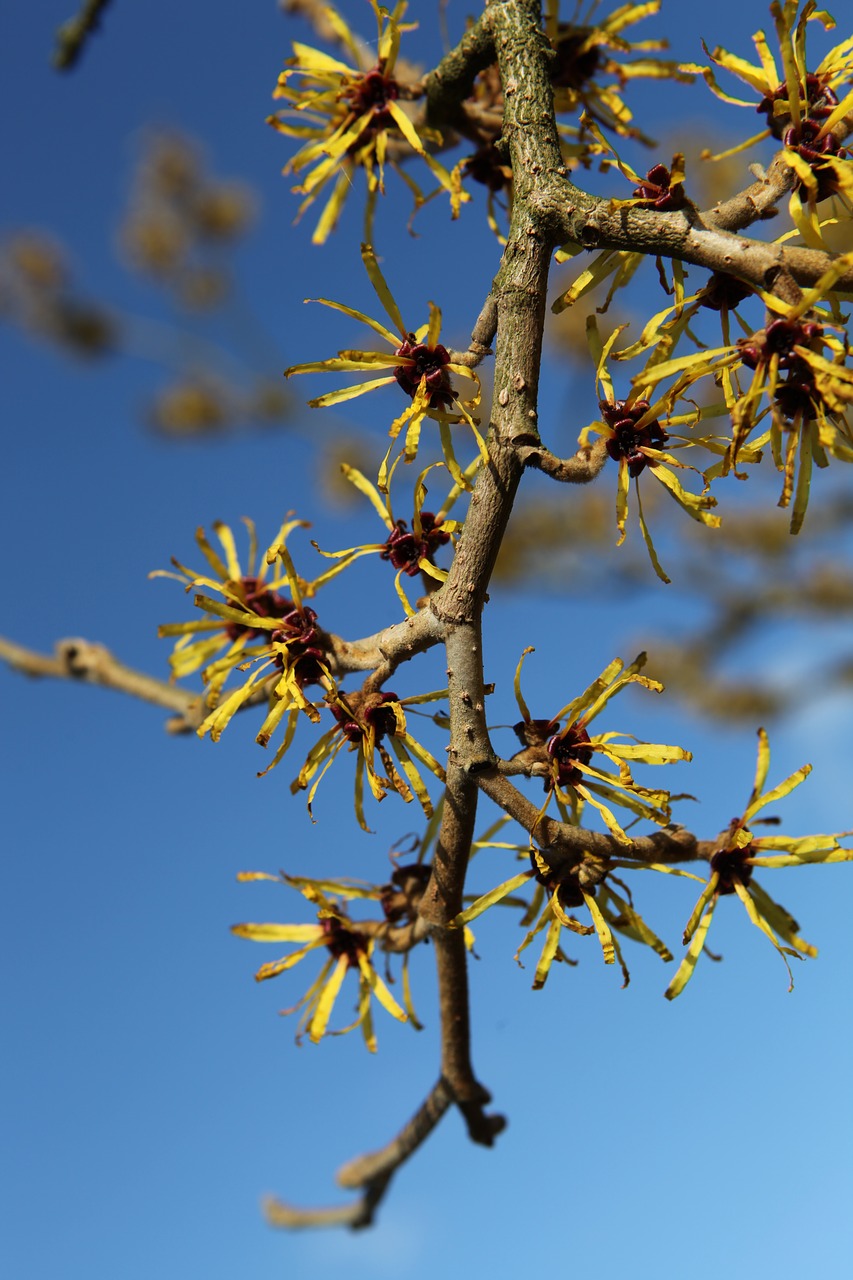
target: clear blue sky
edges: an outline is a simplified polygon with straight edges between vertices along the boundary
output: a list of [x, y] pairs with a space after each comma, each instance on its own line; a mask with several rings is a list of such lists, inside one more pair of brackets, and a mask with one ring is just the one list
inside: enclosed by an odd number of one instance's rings
[[[475, 1065], [511, 1124], [492, 1152], [469, 1146], [454, 1114], [397, 1180], [374, 1232], [289, 1236], [268, 1230], [258, 1209], [265, 1191], [307, 1204], [334, 1200], [333, 1170], [352, 1155], [385, 1143], [435, 1080], [438, 1035], [427, 950], [412, 967], [423, 1033], [379, 1019], [380, 1053], [372, 1059], [354, 1037], [294, 1048], [292, 1023], [276, 1016], [304, 988], [251, 980], [262, 950], [229, 935], [235, 920], [291, 918], [284, 894], [234, 882], [239, 869], [384, 878], [390, 845], [417, 822], [391, 799], [372, 815], [378, 836], [363, 836], [326, 785], [314, 827], [288, 789], [293, 762], [258, 782], [258, 749], [236, 724], [218, 746], [165, 735], [162, 713], [103, 691], [23, 680], [3, 671], [3, 1014], [0, 1272], [11, 1280], [215, 1280], [346, 1270], [348, 1277], [516, 1276], [526, 1271], [741, 1280], [757, 1275], [841, 1274], [851, 1255], [851, 877], [845, 867], [786, 872], [770, 885], [822, 953], [799, 967], [790, 997], [780, 961], [731, 901], [718, 913], [710, 943], [726, 961], [702, 965], [686, 995], [672, 1006], [661, 998], [668, 974], [655, 957], [631, 954], [633, 983], [623, 992], [591, 942], [578, 941], [579, 968], [556, 971], [541, 994], [511, 959], [518, 939], [509, 915], [481, 921], [473, 973]], [[158, 300], [120, 267], [113, 235], [143, 128], [156, 124], [202, 137], [216, 172], [248, 180], [262, 192], [262, 217], [238, 258], [247, 301], [279, 347], [279, 366], [322, 357], [352, 339], [304, 296], [332, 296], [372, 309], [357, 254], [359, 222], [352, 218], [323, 252], [309, 245], [312, 218], [293, 228], [294, 201], [279, 173], [288, 146], [262, 123], [290, 39], [307, 35], [272, 3], [115, 1], [76, 73], [61, 79], [46, 65], [53, 33], [72, 0], [31, 5], [7, 4], [0, 64], [4, 230], [35, 225], [62, 237], [87, 288], [131, 312], [157, 314]], [[155, 626], [183, 615], [180, 588], [146, 578], [173, 554], [194, 566], [193, 529], [250, 514], [270, 537], [289, 508], [318, 521], [314, 537], [334, 548], [375, 536], [375, 526], [323, 511], [309, 495], [324, 424], [305, 409], [296, 432], [174, 445], [143, 430], [133, 410], [161, 379], [150, 364], [123, 358], [100, 368], [73, 363], [7, 328], [0, 333], [0, 401], [5, 443], [3, 633], [43, 651], [62, 635], [99, 639], [131, 665], [165, 673], [166, 651]], [[558, 682], [566, 701], [668, 606], [663, 595], [595, 605], [552, 591], [547, 599], [498, 593], [490, 608], [489, 677], [497, 682], [495, 721], [512, 721], [511, 671], [524, 644], [537, 644], [526, 687], [532, 697]], [[438, 208], [428, 211], [416, 241], [386, 213], [378, 224], [390, 280], [405, 312], [440, 301], [451, 337], [471, 329], [499, 257], [475, 210], [452, 227]], [[772, 728], [772, 781], [811, 759], [816, 773], [784, 809], [790, 832], [850, 828], [850, 698], [832, 697]], [[751, 785], [755, 739], [751, 730], [710, 733], [673, 707], [637, 698], [629, 706], [638, 736], [692, 746], [697, 763], [674, 784], [702, 800], [696, 825], [710, 836], [742, 807]], [[768, 18], [763, 4], [723, 0], [694, 19], [691, 6], [671, 2], [659, 23], [680, 58], [700, 58], [699, 34], [749, 55], [748, 35]], [[372, 566], [332, 596], [327, 624], [356, 637], [397, 617], [397, 604]], [[702, 87], [637, 89], [657, 128], [717, 126], [719, 104]], [[798, 679], [798, 647], [838, 649], [839, 631], [791, 626], [756, 643], [751, 656], [781, 679]], [[673, 944], [693, 901], [681, 882], [651, 878], [639, 906]], [[565, 412], [565, 382], [553, 367], [545, 399], [552, 413]], [[410, 11], [430, 29], [435, 6], [423, 3]], [[496, 857], [483, 887], [511, 873]], [[450, 2], [451, 31], [459, 32], [465, 10]], [[744, 112], [729, 129], [752, 130]]]

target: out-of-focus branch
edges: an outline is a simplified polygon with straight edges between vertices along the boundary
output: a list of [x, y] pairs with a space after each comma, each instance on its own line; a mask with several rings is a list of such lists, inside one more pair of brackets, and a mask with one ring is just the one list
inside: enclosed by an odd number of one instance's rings
[[271, 1225], [289, 1229], [311, 1228], [321, 1226], [345, 1226], [355, 1230], [369, 1226], [394, 1174], [428, 1137], [453, 1102], [453, 1095], [445, 1080], [440, 1078], [414, 1116], [384, 1148], [352, 1160], [339, 1169], [336, 1180], [342, 1187], [363, 1189], [363, 1195], [350, 1204], [322, 1209], [300, 1209], [270, 1196], [265, 1203], [265, 1213]]
[[453, 1100], [453, 1095], [444, 1079], [440, 1078], [416, 1113], [395, 1138], [382, 1149], [356, 1158], [341, 1167], [335, 1179], [340, 1186], [348, 1188], [367, 1187], [380, 1178], [388, 1179], [391, 1175], [421, 1144], [446, 1112]]
[[32, 677], [51, 677], [75, 680], [116, 690], [177, 713], [167, 726], [171, 732], [182, 732], [197, 729], [205, 715], [203, 696], [157, 679], [120, 663], [104, 646], [80, 638], [60, 640], [56, 645], [53, 656], [40, 654], [0, 637], [0, 655], [13, 669]]
[[56, 31], [56, 46], [53, 56], [53, 65], [59, 70], [68, 71], [76, 65], [89, 38], [99, 27], [101, 14], [111, 0], [85, 0], [79, 12]]
[[[0, 636], [0, 656], [15, 670], [30, 677], [69, 679], [113, 689], [178, 713], [166, 725], [171, 733], [198, 730], [208, 711], [203, 692], [184, 689], [124, 665], [103, 645], [79, 638], [58, 641], [53, 655], [41, 654]], [[402, 662], [440, 642], [443, 634], [442, 624], [430, 610], [424, 609], [414, 616], [360, 641], [349, 642], [324, 632], [333, 671], [337, 675], [360, 671], [371, 672], [369, 688], [379, 687]], [[242, 705], [241, 710], [267, 702], [273, 679], [262, 683]]]

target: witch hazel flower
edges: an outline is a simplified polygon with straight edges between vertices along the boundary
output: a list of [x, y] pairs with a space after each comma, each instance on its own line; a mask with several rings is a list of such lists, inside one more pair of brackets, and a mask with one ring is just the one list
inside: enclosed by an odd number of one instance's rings
[[[765, 31], [758, 31], [753, 38], [759, 61], [756, 65], [719, 47], [707, 52], [711, 62], [738, 77], [760, 96], [758, 102], [732, 97], [720, 87], [711, 67], [691, 66], [686, 69], [700, 73], [716, 96], [731, 104], [753, 108], [766, 119], [767, 129], [713, 158], [718, 159], [735, 154], [770, 136], [783, 143], [785, 160], [796, 176], [788, 209], [797, 228], [811, 247], [824, 247], [817, 205], [831, 195], [853, 196], [853, 164], [835, 131], [853, 110], [853, 93], [848, 89], [853, 67], [853, 46], [848, 38], [832, 48], [816, 66], [810, 67], [806, 49], [807, 24], [818, 20], [827, 31], [834, 28], [835, 20], [812, 0], [800, 6], [799, 0], [774, 0], [770, 7], [779, 46], [781, 68], [771, 52]], [[847, 89], [840, 99], [839, 90]]]
[[[577, 936], [597, 935], [605, 964], [619, 963], [623, 976], [623, 987], [631, 981], [619, 935], [650, 947], [666, 963], [673, 959], [671, 952], [634, 908], [629, 890], [605, 865], [589, 860], [557, 873], [549, 865], [547, 852], [535, 847], [514, 846], [531, 867], [515, 875], [474, 900], [453, 919], [451, 927], [468, 929], [470, 922], [496, 904], [524, 908], [522, 927], [531, 926], [515, 953], [515, 959], [521, 965], [520, 956], [541, 933], [546, 933], [532, 983], [533, 990], [543, 989], [555, 961], [574, 964], [561, 948], [565, 930]], [[532, 883], [535, 887], [530, 903], [516, 897], [517, 891]], [[591, 922], [587, 924], [574, 913], [586, 908]], [[615, 889], [617, 883], [624, 892]]]
[[[614, 696], [627, 686], [636, 685], [661, 693], [663, 685], [640, 674], [647, 658], [643, 652], [627, 668], [620, 658], [611, 662], [586, 690], [549, 719], [533, 718], [521, 692], [520, 681], [524, 660], [534, 649], [525, 648], [515, 672], [514, 689], [522, 720], [513, 728], [523, 746], [521, 757], [544, 777], [546, 799], [540, 814], [545, 814], [552, 797], [563, 821], [577, 824], [586, 803], [598, 811], [609, 831], [621, 845], [631, 842], [610, 806], [622, 807], [634, 818], [646, 819], [665, 826], [671, 819], [669, 791], [638, 785], [632, 774], [632, 762], [659, 765], [691, 760], [691, 753], [677, 746], [640, 742], [619, 730], [590, 735], [589, 726]], [[596, 755], [617, 768], [614, 772], [593, 759]]]
[[[218, 521], [213, 526], [222, 551], [218, 552], [200, 527], [195, 539], [208, 565], [208, 572], [199, 574], [172, 558], [178, 573], [157, 570], [149, 576], [173, 578], [195, 593], [193, 602], [202, 615], [190, 621], [163, 624], [157, 633], [163, 638], [177, 637], [170, 661], [173, 677], [180, 678], [199, 670], [205, 685], [205, 700], [210, 712], [199, 731], [217, 738], [231, 717], [275, 667], [285, 672], [298, 693], [295, 702], [306, 711], [310, 707], [300, 690], [309, 684], [326, 681], [325, 638], [317, 627], [317, 614], [303, 605], [303, 595], [313, 594], [314, 586], [298, 576], [286, 548], [287, 538], [296, 529], [309, 527], [303, 520], [291, 519], [284, 521], [271, 547], [259, 561], [255, 524], [246, 518], [250, 547], [245, 567], [241, 565], [232, 528]], [[234, 672], [252, 670], [249, 680], [222, 702], [225, 683]], [[280, 571], [271, 567], [281, 561]]]
[[433, 815], [432, 801], [417, 765], [423, 766], [443, 783], [446, 777], [444, 769], [413, 735], [408, 727], [406, 709], [445, 698], [446, 689], [401, 699], [393, 692], [337, 690], [326, 697], [326, 704], [336, 723], [313, 746], [298, 776], [291, 784], [291, 793], [308, 790], [308, 809], [313, 821], [313, 803], [320, 782], [342, 751], [355, 754], [355, 813], [361, 829], [369, 831], [364, 812], [364, 779], [375, 800], [381, 801], [388, 792], [394, 791], [408, 804], [416, 797], [427, 819]]
[[[405, 519], [395, 516], [389, 492], [384, 495], [356, 468], [344, 463], [341, 467], [343, 475], [371, 504], [388, 531], [385, 541], [367, 544], [334, 552], [322, 551], [315, 542], [315, 547], [324, 557], [337, 559], [338, 563], [315, 580], [316, 588], [342, 572], [357, 559], [374, 553], [396, 570], [395, 589], [407, 616], [413, 616], [415, 612], [403, 588], [402, 579], [421, 575], [425, 581], [438, 585], [446, 579], [448, 571], [435, 565], [435, 554], [443, 547], [456, 542], [463, 522], [449, 519], [448, 514], [463, 490], [455, 483], [437, 512], [423, 510], [427, 492], [425, 480], [430, 471], [444, 467], [444, 463], [434, 463], [421, 472], [415, 485], [411, 528]], [[466, 469], [465, 478], [470, 481], [479, 467], [479, 457]], [[398, 462], [399, 456], [389, 471], [389, 487]]]
[[[473, 433], [482, 462], [488, 461], [488, 451], [478, 428], [479, 421], [473, 414], [480, 401], [480, 382], [473, 368], [455, 359], [440, 341], [441, 311], [430, 301], [428, 322], [415, 331], [408, 330], [379, 267], [373, 247], [362, 244], [362, 257], [368, 276], [393, 329], [344, 304], [324, 299], [315, 300], [362, 322], [389, 343], [392, 351], [341, 350], [335, 358], [292, 366], [285, 371], [285, 377], [310, 373], [339, 372], [369, 373], [386, 368], [387, 374], [324, 394], [308, 402], [311, 407], [327, 407], [345, 402], [382, 387], [396, 385], [410, 402], [389, 428], [391, 443], [379, 469], [378, 485], [381, 491], [388, 492], [390, 460], [399, 436], [403, 434], [402, 458], [410, 464], [417, 456], [422, 426], [427, 419], [438, 424], [444, 461], [456, 484], [470, 490], [471, 484], [457, 461], [449, 428], [464, 422]], [[472, 387], [466, 399], [454, 387], [451, 375], [466, 379]]]
[[813, 769], [810, 764], [804, 765], [770, 790], [765, 790], [770, 758], [769, 740], [765, 731], [760, 729], [755, 777], [748, 803], [742, 815], [733, 819], [719, 839], [710, 860], [710, 875], [685, 927], [683, 944], [689, 949], [664, 995], [671, 1000], [680, 995], [692, 977], [705, 944], [708, 931], [721, 897], [738, 896], [752, 924], [761, 931], [776, 949], [786, 966], [791, 991], [795, 985], [788, 957], [800, 960], [818, 955], [816, 948], [800, 936], [798, 923], [754, 880], [754, 868], [776, 868], [853, 860], [853, 851], [842, 847], [838, 838], [850, 832], [795, 837], [782, 834], [754, 835], [753, 828], [763, 822], [775, 825], [776, 818], [756, 818], [760, 811], [784, 798], [805, 781]]
[[[377, 1046], [371, 1007], [373, 999], [398, 1021], [419, 1025], [410, 1008], [407, 979], [404, 971], [405, 1009], [401, 1007], [376, 969], [374, 960], [377, 938], [366, 932], [348, 913], [346, 903], [352, 900], [380, 900], [384, 887], [361, 886], [345, 882], [318, 881], [283, 874], [276, 876], [260, 872], [246, 872], [237, 876], [241, 882], [270, 881], [295, 889], [318, 910], [316, 922], [303, 924], [245, 923], [232, 926], [233, 935], [256, 942], [298, 944], [281, 959], [263, 964], [255, 974], [256, 981], [263, 982], [286, 973], [314, 952], [326, 955], [320, 971], [303, 996], [291, 1007], [281, 1011], [286, 1015], [301, 1011], [296, 1042], [306, 1034], [315, 1045], [328, 1034], [344, 1034], [359, 1026], [368, 1050], [375, 1053]], [[337, 1000], [350, 973], [354, 974], [358, 983], [357, 1017], [347, 1026], [330, 1032], [329, 1025]]]
[[[436, 131], [415, 124], [403, 105], [423, 95], [423, 88], [413, 77], [402, 77], [397, 66], [402, 35], [413, 27], [402, 22], [408, 4], [403, 0], [391, 11], [369, 0], [377, 22], [377, 37], [371, 45], [358, 39], [334, 7], [323, 6], [324, 20], [351, 58], [351, 64], [315, 48], [296, 41], [273, 95], [283, 106], [267, 120], [279, 133], [303, 143], [285, 167], [284, 173], [304, 174], [294, 192], [304, 197], [297, 216], [330, 190], [311, 240], [322, 245], [338, 223], [356, 171], [365, 173], [368, 193], [366, 226], [371, 224], [376, 195], [384, 193], [385, 164], [397, 169], [396, 157], [419, 157], [449, 196], [454, 219], [468, 196], [462, 189], [458, 173], [449, 173], [431, 152], [441, 140]], [[414, 195], [416, 209], [427, 200], [409, 174], [403, 179]]]
[[[779, 506], [791, 508], [790, 532], [799, 533], [807, 511], [813, 467], [828, 467], [830, 456], [840, 461], [853, 462], [853, 432], [849, 415], [853, 399], [853, 372], [847, 364], [848, 347], [825, 303], [840, 275], [853, 264], [853, 253], [839, 255], [823, 277], [793, 305], [762, 291], [760, 296], [769, 311], [765, 326], [724, 347], [667, 360], [652, 361], [633, 381], [647, 392], [671, 378], [673, 382], [657, 403], [666, 411], [679, 400], [687, 399], [698, 382], [709, 377], [720, 387], [724, 401], [714, 410], [730, 417], [731, 429], [720, 462], [704, 472], [705, 483], [734, 471], [741, 462], [759, 461], [764, 444], [770, 443], [774, 463], [783, 476]], [[719, 442], [706, 436], [696, 442], [719, 453]], [[754, 430], [763, 424], [764, 430], [757, 437]]]
[[633, 78], [668, 79], [691, 82], [694, 75], [674, 62], [654, 56], [668, 47], [666, 39], [631, 40], [625, 34], [628, 28], [660, 10], [661, 0], [644, 3], [620, 5], [605, 17], [597, 17], [598, 0], [587, 6], [581, 21], [578, 11], [568, 23], [558, 21], [558, 0], [548, 0], [545, 9], [545, 30], [555, 52], [551, 70], [557, 113], [585, 114], [618, 135], [636, 139], [647, 144], [651, 142], [632, 123], [632, 114], [624, 100], [625, 88]]
[[[660, 416], [667, 410], [664, 397], [653, 403], [648, 398], [652, 387], [643, 385], [643, 374], [638, 377], [629, 395], [622, 399], [616, 397], [606, 360], [623, 326], [616, 327], [605, 343], [601, 341], [595, 317], [590, 316], [587, 323], [589, 345], [597, 366], [597, 383], [604, 394], [598, 403], [603, 420], [593, 423], [582, 432], [579, 443], [586, 446], [591, 434], [603, 436], [608, 455], [618, 466], [616, 502], [618, 546], [625, 540], [630, 483], [633, 479], [636, 494], [639, 523], [652, 565], [658, 577], [667, 584], [670, 580], [660, 565], [643, 512], [639, 478], [645, 472], [662, 485], [683, 510], [694, 520], [712, 528], [719, 527], [720, 519], [711, 512], [717, 501], [706, 492], [695, 494], [685, 489], [676, 475], [676, 469], [696, 470], [674, 457], [669, 431], [660, 423]], [[699, 443], [699, 439], [679, 438], [676, 445], [683, 447]], [[685, 418], [675, 418], [676, 423], [684, 422]], [[667, 425], [674, 425], [671, 416]]]

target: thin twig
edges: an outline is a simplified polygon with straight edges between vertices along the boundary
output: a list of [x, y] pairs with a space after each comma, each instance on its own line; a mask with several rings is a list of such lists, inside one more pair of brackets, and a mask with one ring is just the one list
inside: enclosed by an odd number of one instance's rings
[[66, 71], [72, 69], [77, 63], [90, 36], [99, 28], [101, 14], [111, 0], [85, 0], [78, 14], [61, 26], [56, 33], [56, 46], [52, 61], [56, 69]]
[[15, 670], [35, 678], [49, 677], [74, 680], [116, 690], [177, 713], [176, 718], [167, 724], [171, 732], [197, 729], [204, 716], [203, 696], [199, 693], [185, 690], [122, 664], [104, 646], [81, 638], [65, 639], [57, 642], [53, 656], [41, 654], [0, 637], [0, 656]]
[[271, 1225], [291, 1229], [325, 1226], [345, 1226], [356, 1230], [371, 1225], [375, 1211], [386, 1191], [394, 1174], [411, 1156], [429, 1136], [453, 1102], [453, 1093], [445, 1080], [440, 1078], [416, 1113], [396, 1136], [382, 1149], [356, 1158], [341, 1167], [336, 1178], [339, 1185], [346, 1188], [362, 1188], [364, 1194], [350, 1204], [319, 1209], [300, 1209], [273, 1197], [266, 1199], [264, 1206], [266, 1216]]

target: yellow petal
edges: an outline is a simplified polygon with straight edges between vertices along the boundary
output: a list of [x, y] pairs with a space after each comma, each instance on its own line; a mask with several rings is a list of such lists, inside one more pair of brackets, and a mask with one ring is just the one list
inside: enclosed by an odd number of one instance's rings
[[407, 331], [398, 307], [380, 269], [372, 246], [362, 243], [361, 250], [361, 255], [371, 283], [379, 299], [401, 338], [405, 339]]
[[680, 995], [693, 975], [698, 959], [704, 945], [708, 929], [712, 920], [713, 910], [708, 910], [702, 917], [695, 930], [688, 951], [664, 994], [669, 1001]]
[[532, 990], [539, 990], [543, 988], [547, 979], [551, 965], [558, 951], [561, 933], [561, 923], [556, 917], [552, 917], [549, 924], [545, 942], [541, 951], [534, 976]]
[[733, 876], [732, 881], [735, 891], [743, 904], [751, 921], [770, 941], [779, 954], [785, 965], [789, 978], [788, 992], [793, 991], [794, 985], [793, 974], [786, 955], [792, 955], [799, 959], [804, 958], [789, 948], [782, 947], [770, 927], [760, 914], [748, 890], [737, 876]]
[[[259, 942], [304, 941], [322, 938], [322, 929], [316, 924], [291, 925], [242, 923], [231, 927], [231, 932], [236, 936]], [[277, 877], [268, 877], [273, 880]]]
[[584, 900], [590, 912], [602, 950], [606, 964], [611, 964], [615, 962], [615, 949], [611, 930], [594, 896], [582, 890]]
[[528, 882], [535, 875], [531, 869], [517, 875], [497, 886], [479, 898], [472, 904], [456, 916], [451, 922], [451, 927], [457, 928], [468, 923], [479, 916], [491, 906]]
[[339, 993], [349, 965], [348, 957], [344, 955], [339, 958], [329, 978], [323, 987], [314, 1012], [306, 1028], [310, 1039], [315, 1043], [319, 1042], [325, 1034], [335, 1001]]
[[399, 1021], [404, 1022], [408, 1021], [408, 1015], [399, 1005], [382, 979], [371, 965], [369, 959], [363, 952], [358, 952], [358, 959], [359, 968], [370, 989], [384, 1009]]
[[771, 790], [750, 803], [744, 813], [743, 822], [748, 823], [753, 816], [763, 808], [782, 799], [797, 787], [808, 777], [812, 770], [811, 764], [806, 764], [787, 777], [784, 781]]

